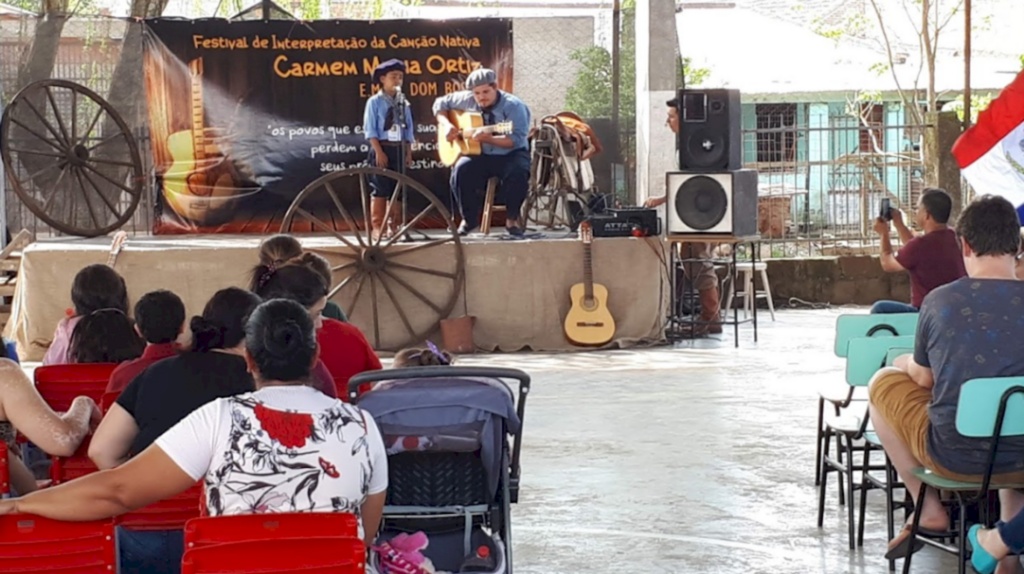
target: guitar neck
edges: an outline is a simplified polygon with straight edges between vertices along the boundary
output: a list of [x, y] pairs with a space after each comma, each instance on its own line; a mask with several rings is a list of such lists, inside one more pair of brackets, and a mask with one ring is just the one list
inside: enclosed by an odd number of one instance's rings
[[196, 60], [190, 65], [191, 77], [191, 117], [194, 160], [200, 161], [205, 159], [204, 135], [204, 118], [202, 80], [202, 65], [201, 60]]
[[593, 299], [594, 290], [593, 286], [592, 259], [592, 251], [590, 243], [584, 243], [584, 278], [585, 296], [588, 301]]

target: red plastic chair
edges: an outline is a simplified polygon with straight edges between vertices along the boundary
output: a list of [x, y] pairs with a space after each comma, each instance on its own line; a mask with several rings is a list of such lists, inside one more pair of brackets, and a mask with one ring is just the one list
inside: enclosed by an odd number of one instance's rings
[[78, 574], [109, 574], [116, 571], [117, 566], [113, 528], [109, 521], [95, 522], [61, 522], [24, 514], [0, 515], [0, 572], [16, 572], [20, 574], [52, 574], [56, 571]]
[[101, 411], [104, 415], [108, 412], [111, 406], [116, 403], [116, 402], [121, 392], [107, 392], [102, 395], [101, 400], [99, 404]]
[[[76, 396], [88, 396], [100, 405], [112, 372], [116, 368], [117, 364], [71, 364], [43, 366], [36, 369], [34, 375], [37, 389], [41, 396], [52, 409], [59, 412], [67, 412]], [[51, 457], [52, 463], [50, 474], [53, 486], [96, 471], [96, 467], [88, 457], [88, 438], [71, 457]]]
[[117, 364], [76, 364], [43, 366], [35, 369], [34, 376], [37, 389], [53, 410], [60, 412], [68, 411], [74, 398], [78, 396], [88, 396], [100, 405], [111, 375]]
[[114, 524], [131, 530], [143, 531], [162, 530], [182, 530], [190, 520], [200, 517], [200, 508], [202, 503], [203, 489], [201, 481], [188, 490], [176, 496], [120, 516], [114, 519]]
[[219, 574], [227, 572], [234, 574], [258, 573], [265, 574], [365, 574], [365, 547], [361, 541], [354, 539], [340, 539], [333, 536], [320, 538], [251, 540], [244, 542], [218, 544], [187, 549], [182, 560], [182, 574]]
[[255, 514], [197, 518], [189, 521], [185, 527], [184, 537], [186, 549], [218, 544], [239, 542], [258, 539], [289, 539], [326, 537], [358, 540], [358, 518], [352, 514], [336, 513], [276, 513], [272, 514]]
[[5, 498], [10, 495], [10, 476], [9, 471], [8, 448], [6, 443], [0, 440], [0, 497]]

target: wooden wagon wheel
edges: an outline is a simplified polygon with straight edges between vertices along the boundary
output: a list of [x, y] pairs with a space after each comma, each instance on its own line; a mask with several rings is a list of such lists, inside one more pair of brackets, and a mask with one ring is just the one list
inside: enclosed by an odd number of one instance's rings
[[[423, 342], [452, 311], [464, 285], [465, 270], [463, 249], [449, 211], [427, 188], [403, 174], [378, 168], [360, 167], [331, 173], [316, 180], [299, 193], [287, 211], [281, 226], [282, 232], [304, 232], [325, 233], [339, 240], [344, 249], [319, 251], [324, 255], [341, 261], [337, 266], [331, 261], [335, 282], [327, 298], [337, 298], [353, 324], [359, 326], [377, 350], [396, 350]], [[370, 192], [370, 176], [390, 178], [396, 182], [395, 192], [387, 205], [385, 219], [396, 219], [395, 233], [375, 239], [371, 235]], [[447, 226], [432, 232], [430, 240], [405, 244], [399, 240], [408, 232], [430, 222]], [[408, 221], [401, 225], [403, 193], [408, 195]], [[429, 257], [429, 265], [417, 262]]]
[[128, 125], [113, 107], [95, 92], [81, 85], [65, 80], [45, 80], [29, 84], [17, 94], [5, 111], [0, 126], [0, 139], [5, 170], [15, 192], [32, 213], [58, 231], [68, 234], [90, 237], [104, 235], [123, 226], [134, 214], [143, 192], [143, 170], [140, 152]]

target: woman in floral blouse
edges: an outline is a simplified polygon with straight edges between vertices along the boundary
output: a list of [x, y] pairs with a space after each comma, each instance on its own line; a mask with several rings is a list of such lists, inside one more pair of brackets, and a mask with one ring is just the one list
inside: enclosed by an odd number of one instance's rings
[[379, 528], [387, 484], [387, 459], [380, 433], [372, 417], [357, 407], [326, 396], [309, 386], [311, 366], [316, 363], [318, 352], [313, 322], [306, 310], [297, 303], [278, 299], [262, 303], [253, 313], [246, 327], [245, 360], [256, 381], [256, 392], [215, 400], [196, 410], [140, 454], [116, 469], [103, 471], [17, 499], [0, 501], [0, 513], [20, 512], [69, 521], [99, 520], [121, 514], [181, 493], [202, 479], [205, 485], [209, 515], [288, 512], [347, 512], [361, 517], [361, 532], [369, 544]]

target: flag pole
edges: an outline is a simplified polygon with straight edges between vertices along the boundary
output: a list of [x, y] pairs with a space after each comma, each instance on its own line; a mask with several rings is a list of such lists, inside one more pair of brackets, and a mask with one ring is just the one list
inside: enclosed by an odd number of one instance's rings
[[964, 51], [964, 72], [965, 76], [964, 95], [964, 111], [963, 126], [965, 130], [971, 126], [971, 114], [972, 110], [971, 99], [972, 95], [971, 90], [971, 82], [972, 34], [972, 0], [964, 0], [965, 26]]

